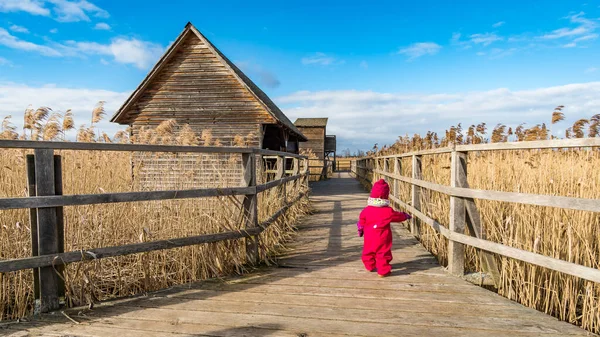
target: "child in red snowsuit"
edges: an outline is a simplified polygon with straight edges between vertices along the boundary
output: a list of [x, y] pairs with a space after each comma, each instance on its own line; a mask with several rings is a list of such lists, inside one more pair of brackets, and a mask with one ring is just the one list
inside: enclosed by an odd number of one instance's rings
[[376, 268], [380, 277], [388, 276], [391, 272], [391, 266], [389, 262], [392, 260], [391, 247], [392, 249], [392, 232], [390, 226], [390, 222], [401, 222], [412, 218], [408, 213], [394, 211], [389, 205], [389, 185], [382, 179], [374, 184], [368, 201], [368, 205], [360, 214], [359, 220], [357, 224], [359, 236], [364, 236], [364, 244], [362, 258], [365, 268], [369, 271], [374, 271]]

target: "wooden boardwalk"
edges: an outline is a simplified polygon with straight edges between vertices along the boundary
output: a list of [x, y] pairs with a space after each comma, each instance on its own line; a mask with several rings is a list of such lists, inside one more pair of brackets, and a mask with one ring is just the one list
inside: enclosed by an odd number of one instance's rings
[[5, 326], [0, 333], [10, 336], [182, 336], [459, 336], [539, 336], [592, 335], [579, 328], [518, 304], [446, 273], [429, 253], [401, 226], [395, 226], [393, 275], [383, 280], [363, 269], [360, 257], [362, 239], [357, 237], [355, 224], [359, 213], [366, 203], [367, 195], [355, 180], [344, 174], [333, 179], [313, 185], [312, 199], [315, 212], [301, 224], [298, 236], [287, 253], [282, 256], [277, 267], [263, 268], [256, 272], [242, 277], [186, 285], [155, 293], [149, 296], [106, 303], [87, 313], [67, 312], [79, 324], [75, 324], [59, 313], [44, 316], [36, 321]]

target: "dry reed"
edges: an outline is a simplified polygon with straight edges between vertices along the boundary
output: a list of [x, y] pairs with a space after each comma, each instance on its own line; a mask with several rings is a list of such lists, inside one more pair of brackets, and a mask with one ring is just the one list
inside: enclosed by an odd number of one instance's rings
[[[217, 197], [209, 198], [65, 207], [65, 251], [72, 251], [235, 230], [241, 229], [244, 223], [241, 210], [241, 197]], [[246, 255], [243, 239], [70, 264], [65, 268], [66, 290], [66, 301], [68, 305], [92, 304], [100, 300], [143, 293], [183, 283], [245, 271]], [[64, 194], [119, 192], [160, 188], [165, 177], [170, 173], [176, 189], [241, 185], [239, 176], [241, 159], [239, 154], [209, 155], [178, 155], [147, 153], [133, 155], [125, 152], [55, 151], [62, 156]], [[103, 133], [98, 137], [93, 127], [104, 115], [103, 103], [94, 108], [91, 127], [80, 126], [77, 136], [77, 141], [96, 142], [130, 142], [193, 145], [200, 144], [215, 145], [209, 129], [198, 138], [187, 125], [179, 126], [169, 120], [155, 129], [145, 128], [131, 141], [128, 132], [120, 131], [111, 138]], [[2, 125], [0, 139], [64, 139], [64, 132], [75, 127], [71, 111], [52, 117], [50, 108], [28, 109], [25, 113], [25, 127], [19, 136], [7, 117]], [[33, 276], [31, 270], [0, 274], [0, 320], [20, 318], [31, 314], [33, 307]], [[31, 256], [30, 232], [31, 226], [27, 210], [6, 210], [0, 212], [0, 260]], [[27, 196], [25, 157], [30, 150], [1, 149], [0, 154], [0, 197]], [[294, 224], [307, 208], [307, 202], [306, 197], [291, 208], [260, 236], [260, 258], [267, 262], [282, 246], [292, 233]], [[281, 188], [259, 193], [259, 221], [264, 221], [282, 206]], [[286, 185], [289, 200], [302, 192], [302, 187], [292, 182]], [[169, 165], [160, 167], [155, 176], [142, 171], [166, 159]], [[224, 144], [234, 146], [244, 146], [247, 142], [243, 136], [238, 136], [236, 144]], [[132, 160], [143, 159], [132, 171]], [[203, 177], [195, 177], [199, 172], [203, 172]]]
[[[600, 199], [600, 175], [596, 172], [600, 162], [600, 150], [583, 148], [564, 150], [497, 151], [480, 153], [473, 152], [468, 155], [468, 180], [470, 187], [478, 189], [530, 193], [596, 199]], [[600, 217], [598, 213], [489, 201], [475, 200], [480, 212], [486, 237], [492, 241], [595, 268], [600, 268]], [[600, 332], [600, 285], [512, 259], [496, 256], [501, 272], [501, 281], [497, 291], [502, 295], [525, 305], [542, 311], [596, 333]], [[492, 131], [491, 138], [487, 139], [485, 125], [473, 126], [463, 134], [460, 124], [447, 130], [445, 136], [439, 139], [435, 133], [430, 132], [424, 137], [400, 137], [396, 143], [370, 155], [380, 154], [384, 155], [445, 146], [451, 143], [463, 144], [556, 138], [550, 135], [544, 124], [527, 129], [520, 125], [513, 130], [500, 124]], [[423, 155], [422, 172], [424, 180], [446, 185], [450, 184], [450, 154]], [[422, 212], [446, 226], [449, 222], [449, 197], [440, 193], [423, 189], [421, 198]], [[447, 265], [447, 240], [424, 224], [421, 239], [422, 244], [437, 257], [442, 265]], [[597, 136], [598, 121], [600, 116], [596, 115], [591, 118], [578, 120], [567, 132], [567, 137], [572, 137]], [[466, 266], [469, 271], [482, 271], [479, 255], [472, 247], [466, 250]], [[406, 202], [410, 201], [410, 184], [398, 181], [399, 189], [393, 192]], [[403, 158], [402, 163], [402, 175], [412, 176], [411, 158]], [[563, 106], [558, 106], [552, 115], [552, 125], [564, 119]]]

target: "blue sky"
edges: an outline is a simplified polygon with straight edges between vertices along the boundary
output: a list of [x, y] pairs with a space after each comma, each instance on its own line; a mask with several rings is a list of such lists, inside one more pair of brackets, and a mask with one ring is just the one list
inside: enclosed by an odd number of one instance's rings
[[[286, 1], [238, 2], [170, 1], [0, 0], [0, 116], [13, 114], [18, 125], [23, 111], [28, 105], [47, 105], [57, 110], [74, 109], [78, 124], [86, 123], [94, 102], [106, 99], [109, 113], [113, 112], [139, 83], [189, 20], [274, 99], [292, 120], [298, 117], [330, 117], [329, 132], [338, 134], [341, 147], [368, 149], [375, 143], [391, 143], [400, 135], [442, 130], [459, 122], [465, 125], [484, 121], [491, 125], [501, 122], [511, 125], [526, 121], [530, 125], [547, 122], [554, 105], [565, 104], [568, 122], [600, 112], [600, 49], [598, 37], [600, 30], [600, 1], [514, 1], [492, 2], [470, 1], [371, 2], [335, 1]], [[555, 127], [556, 134], [568, 127], [567, 123]], [[102, 126], [111, 132], [115, 127], [106, 123]]]

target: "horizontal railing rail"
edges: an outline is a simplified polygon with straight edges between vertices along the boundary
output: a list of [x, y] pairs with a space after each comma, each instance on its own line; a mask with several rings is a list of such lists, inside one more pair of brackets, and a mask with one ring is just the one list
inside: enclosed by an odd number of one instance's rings
[[[390, 195], [391, 200], [412, 213], [415, 217], [443, 236], [448, 239], [448, 268], [451, 273], [462, 276], [464, 272], [464, 246], [468, 245], [481, 250], [488, 263], [482, 266], [498, 281], [499, 271], [490, 252], [591, 281], [600, 283], [600, 270], [487, 240], [482, 230], [479, 212], [473, 199], [497, 201], [584, 211], [600, 212], [600, 200], [584, 198], [472, 189], [467, 182], [467, 153], [478, 151], [529, 150], [571, 148], [600, 148], [600, 138], [580, 139], [552, 140], [466, 145], [460, 145], [443, 148], [375, 157], [358, 158], [351, 163], [351, 171], [358, 179], [370, 184], [379, 177], [387, 177], [394, 185], [393, 191], [398, 191], [398, 182], [408, 183], [411, 187], [411, 202], [405, 202], [395, 195]], [[422, 179], [422, 156], [438, 154], [451, 153], [451, 186], [433, 183]], [[421, 189], [431, 190], [450, 196], [450, 224], [448, 228], [421, 212]], [[412, 157], [412, 178], [402, 175], [402, 158]], [[420, 235], [418, 222], [413, 220], [411, 224], [411, 231], [416, 237]], [[465, 234], [465, 223], [469, 228], [470, 236]]]
[[[307, 157], [291, 153], [248, 148], [125, 144], [120, 144], [0, 140], [0, 149], [33, 149], [33, 155], [27, 155], [27, 167], [30, 197], [10, 197], [0, 198], [0, 211], [14, 209], [30, 209], [32, 245], [32, 257], [4, 260], [0, 260], [0, 274], [34, 268], [34, 287], [36, 295], [40, 300], [42, 312], [60, 308], [59, 298], [64, 290], [64, 278], [56, 275], [62, 273], [62, 266], [67, 263], [133, 254], [215, 242], [245, 238], [248, 263], [258, 262], [258, 236], [290, 208], [307, 195], [310, 170]], [[241, 230], [146, 242], [110, 247], [94, 248], [78, 251], [64, 252], [63, 207], [99, 204], [214, 197], [243, 196], [242, 206], [244, 226]], [[60, 156], [54, 155], [54, 150], [95, 151], [159, 152], [209, 154], [241, 154], [241, 187], [204, 188], [193, 189], [62, 195], [62, 168]], [[283, 206], [277, 210], [265, 221], [258, 223], [258, 194], [277, 187], [282, 187]], [[257, 166], [265, 165], [264, 157], [275, 163], [273, 180], [257, 184]], [[295, 198], [288, 200], [287, 183], [292, 183]], [[265, 168], [260, 172], [268, 173]]]
[[170, 145], [129, 144], [111, 143], [94, 143], [72, 142], [37, 141], [23, 140], [0, 140], [0, 149], [16, 148], [23, 149], [41, 149], [64, 150], [114, 151], [117, 152], [144, 152], [203, 153], [209, 154], [218, 153], [226, 153], [235, 154], [252, 153], [267, 156], [284, 156], [290, 158], [304, 159], [308, 157], [302, 155], [285, 152], [251, 148], [237, 147], [218, 147], [196, 146]]
[[[378, 156], [376, 157], [382, 159], [389, 158], [403, 158], [407, 157], [428, 155], [441, 154], [456, 152], [493, 151], [512, 150], [552, 149], [569, 148], [600, 147], [600, 138], [580, 138], [578, 139], [560, 139], [533, 141], [511, 142], [477, 144], [461, 145], [452, 145], [445, 147], [396, 154], [390, 155]], [[367, 158], [376, 158], [374, 157], [364, 157]]]

